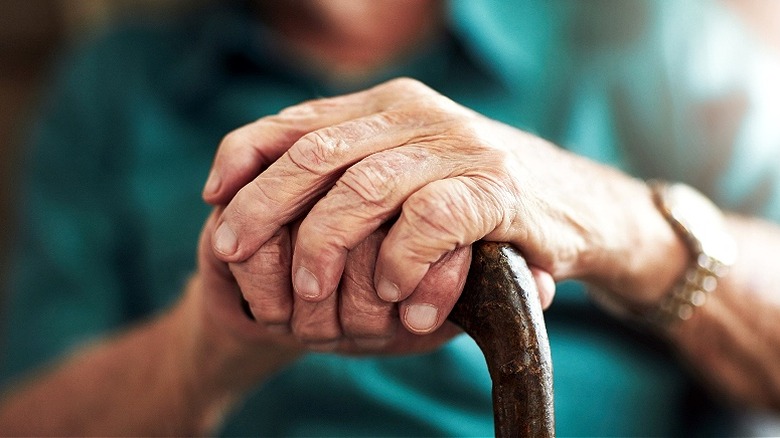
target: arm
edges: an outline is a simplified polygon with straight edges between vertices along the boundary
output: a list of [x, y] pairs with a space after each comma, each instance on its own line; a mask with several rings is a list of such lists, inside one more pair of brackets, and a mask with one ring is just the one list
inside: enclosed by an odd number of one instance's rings
[[[54, 368], [21, 384], [7, 396], [0, 407], [0, 429], [8, 435], [133, 435], [137, 436], [168, 435], [186, 436], [212, 434], [232, 405], [253, 382], [227, 382], [226, 376], [234, 375], [236, 370], [224, 365], [224, 359], [237, 356], [236, 342], [219, 336], [216, 331], [204, 332], [202, 327], [194, 328], [190, 325], [199, 311], [195, 297], [200, 294], [201, 282], [197, 276], [187, 287], [187, 298], [173, 310], [129, 331], [73, 353], [68, 359]], [[290, 360], [290, 355], [273, 347], [261, 350], [252, 358], [259, 366], [255, 377], [261, 381]]]
[[[780, 247], [780, 233], [777, 195], [780, 191], [777, 146], [780, 140], [776, 124], [777, 104], [774, 79], [780, 71], [777, 57], [730, 13], [717, 7], [704, 7], [701, 28], [684, 30], [685, 37], [664, 41], [672, 48], [661, 63], [667, 73], [657, 75], [669, 82], [680, 116], [671, 121], [680, 143], [662, 153], [641, 153], [640, 149], [656, 151], [658, 124], [651, 131], [639, 127], [640, 134], [626, 139], [636, 156], [643, 157], [645, 162], [637, 165], [638, 171], [653, 177], [660, 171], [668, 179], [686, 181], [704, 190], [727, 212], [728, 229], [736, 240], [739, 256], [736, 263], [703, 307], [696, 309], [691, 320], [673, 326], [665, 333], [680, 355], [716, 392], [726, 393], [744, 403], [780, 410], [779, 324], [778, 277], [773, 255]], [[671, 245], [660, 243], [658, 252], [670, 255], [667, 265], [658, 267], [660, 278], [679, 279], [690, 260], [679, 240]], [[646, 100], [633, 102], [632, 108], [642, 108], [648, 104]], [[703, 67], [707, 65], [708, 75], [693, 74]]]
[[[11, 435], [199, 435], [212, 433], [232, 407], [251, 389], [297, 358], [305, 348], [334, 350], [340, 353], [402, 354], [430, 351], [458, 333], [453, 324], [428, 337], [415, 336], [393, 323], [398, 317], [394, 304], [371, 307], [377, 300], [374, 295], [366, 294], [378, 245], [385, 233], [374, 233], [355, 249], [346, 261], [345, 277], [337, 295], [345, 298], [339, 304], [344, 330], [355, 330], [361, 337], [339, 336], [335, 340], [308, 339], [306, 329], [261, 319], [273, 314], [265, 313], [262, 305], [252, 306], [258, 299], [285, 294], [289, 289], [289, 244], [285, 226], [265, 248], [244, 262], [231, 267], [216, 259], [211, 249], [216, 213], [207, 220], [199, 247], [198, 271], [186, 287], [183, 297], [174, 308], [143, 324], [78, 351], [55, 367], [32, 376], [4, 396], [0, 403], [0, 430]], [[460, 290], [468, 261], [468, 252], [460, 251], [432, 268], [422, 288], [442, 287]], [[241, 303], [242, 297], [248, 299], [258, 321], [247, 317]], [[378, 327], [389, 331], [384, 338], [374, 336]], [[311, 324], [315, 330], [323, 325]]]
[[[726, 221], [727, 230], [736, 240], [739, 257], [737, 262], [721, 280], [704, 305], [695, 309], [690, 319], [652, 327], [665, 337], [677, 350], [680, 356], [716, 394], [749, 406], [780, 411], [780, 370], [778, 366], [780, 339], [780, 302], [775, 288], [780, 279], [774, 264], [773, 254], [780, 246], [780, 226], [765, 220], [729, 214]], [[652, 236], [644, 246], [651, 252], [663, 256], [666, 262], [651, 267], [646, 263], [638, 263], [640, 276], [621, 285], [622, 289], [612, 289], [611, 297], [617, 299], [617, 309], [611, 299], [606, 311], [618, 310], [618, 317], [625, 316], [626, 312], [640, 314], [654, 310], [667, 293], [671, 292], [672, 284], [682, 279], [686, 269], [692, 262], [686, 244], [672, 232], [671, 239], [662, 239], [663, 234], [669, 236], [670, 225], [662, 222], [644, 221], [646, 226], [634, 229], [638, 235]], [[632, 284], [643, 277], [650, 281], [638, 290], [661, 292], [655, 299], [640, 300], [637, 291], [632, 292]], [[658, 217], [652, 210], [637, 211], [638, 216]], [[641, 259], [649, 255], [638, 246], [634, 251]]]
[[[170, 312], [127, 332], [73, 353], [70, 358], [48, 372], [21, 385], [8, 396], [0, 407], [0, 429], [11, 435], [165, 435], [202, 435], [213, 431], [233, 401], [239, 399], [240, 391], [214, 385], [232, 371], [220, 367], [216, 358], [227, 355], [225, 342], [206, 336], [199, 338], [188, 326], [196, 311], [194, 297], [201, 283], [196, 277], [188, 287], [188, 298]], [[259, 375], [261, 379], [286, 362], [286, 357], [269, 350], [261, 362], [268, 368]]]
[[725, 391], [749, 404], [767, 407], [780, 413], [780, 295], [777, 290], [780, 280], [775, 254], [780, 246], [780, 227], [766, 221], [731, 215], [728, 220], [730, 230], [737, 239], [740, 258], [709, 301], [694, 314], [691, 320], [672, 329], [669, 333], [669, 339], [679, 348], [681, 355], [697, 369], [714, 387]]
[[[183, 299], [172, 309], [147, 322], [71, 354], [68, 359], [18, 385], [0, 402], [0, 430], [9, 435], [130, 435], [139, 436], [162, 435], [200, 435], [212, 433], [234, 402], [239, 401], [245, 392], [297, 357], [300, 351], [292, 345], [262, 333], [243, 314], [237, 304], [239, 292], [228, 271], [202, 250], [200, 254], [200, 270], [187, 285]], [[275, 278], [265, 277], [267, 284], [274, 285]]]

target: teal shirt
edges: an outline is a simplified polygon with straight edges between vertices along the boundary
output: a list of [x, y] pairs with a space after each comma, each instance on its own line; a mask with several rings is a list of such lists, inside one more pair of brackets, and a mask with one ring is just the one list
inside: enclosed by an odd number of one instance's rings
[[[399, 75], [415, 77], [449, 97], [488, 116], [538, 134], [562, 146], [641, 177], [659, 177], [693, 183], [727, 208], [780, 220], [780, 130], [773, 129], [770, 91], [777, 66], [723, 11], [695, 3], [499, 1], [458, 1], [450, 4], [450, 34], [364, 84], [333, 84], [288, 62], [273, 47], [273, 35], [255, 23], [242, 5], [220, 6], [164, 26], [130, 25], [88, 43], [64, 62], [34, 130], [13, 281], [6, 319], [3, 377], [5, 382], [95, 338], [120, 329], [174, 303], [193, 268], [198, 233], [209, 210], [199, 193], [220, 138], [234, 128], [303, 100], [354, 91]], [[224, 426], [225, 435], [311, 436], [374, 435], [476, 436], [493, 434], [490, 382], [482, 357], [471, 340], [462, 335], [434, 353], [408, 357], [352, 358], [312, 353], [260, 386]], [[587, 301], [581, 284], [565, 282], [546, 316], [553, 354], [557, 432], [560, 436], [726, 434], [733, 414], [714, 403], [662, 343], [606, 316]], [[732, 114], [721, 102], [737, 102], [740, 111]], [[729, 67], [738, 58], [740, 70]]]

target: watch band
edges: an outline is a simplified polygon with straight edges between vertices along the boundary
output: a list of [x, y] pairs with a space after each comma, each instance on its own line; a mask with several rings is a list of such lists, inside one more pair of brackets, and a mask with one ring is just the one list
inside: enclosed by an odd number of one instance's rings
[[[653, 325], [667, 326], [676, 322], [688, 320], [693, 316], [695, 309], [704, 305], [712, 292], [716, 289], [720, 279], [726, 274], [736, 258], [736, 246], [733, 239], [726, 230], [723, 216], [719, 209], [701, 193], [686, 185], [679, 183], [668, 183], [654, 180], [648, 182], [653, 194], [654, 200], [658, 208], [677, 233], [685, 242], [691, 254], [691, 261], [684, 275], [675, 285], [670, 294], [663, 299], [659, 306], [645, 315]], [[695, 214], [697, 220], [693, 220], [678, 208], [680, 203], [694, 203], [694, 207], [685, 205], [690, 214]]]
[[696, 309], [704, 305], [709, 297], [716, 289], [721, 278], [726, 274], [736, 258], [736, 246], [734, 240], [727, 231], [723, 215], [719, 209], [701, 193], [684, 184], [652, 180], [647, 183], [651, 190], [654, 202], [663, 216], [688, 248], [690, 255], [689, 264], [682, 278], [678, 279], [668, 294], [654, 307], [642, 310], [633, 308], [617, 295], [590, 285], [587, 290], [592, 299], [606, 311], [616, 317], [655, 328], [665, 329], [676, 323], [690, 319], [694, 314]]
[[717, 286], [720, 276], [726, 273], [721, 270], [722, 274], [717, 274], [713, 267], [703, 266], [697, 262], [688, 267], [683, 277], [673, 288], [671, 293], [665, 297], [659, 306], [646, 315], [650, 322], [656, 325], [666, 326], [678, 321], [685, 321], [692, 317], [696, 308], [703, 306], [706, 302], [709, 294], [713, 292]]

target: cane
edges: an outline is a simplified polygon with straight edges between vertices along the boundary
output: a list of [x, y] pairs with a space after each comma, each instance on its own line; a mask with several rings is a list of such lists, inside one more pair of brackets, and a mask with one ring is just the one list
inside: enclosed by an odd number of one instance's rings
[[493, 407], [496, 437], [551, 437], [555, 436], [553, 402], [552, 369], [549, 345], [541, 306], [533, 277], [525, 261], [517, 250], [509, 244], [489, 242], [476, 242], [473, 247], [471, 266], [463, 292], [449, 317], [474, 339], [485, 356], [493, 387]]

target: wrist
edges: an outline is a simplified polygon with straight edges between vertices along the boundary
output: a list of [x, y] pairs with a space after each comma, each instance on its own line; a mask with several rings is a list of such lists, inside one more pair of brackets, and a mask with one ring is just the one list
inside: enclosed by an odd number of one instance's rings
[[618, 207], [611, 213], [617, 218], [611, 224], [610, 231], [614, 237], [609, 247], [601, 250], [602, 257], [596, 259], [590, 275], [584, 279], [621, 306], [635, 313], [642, 313], [657, 306], [674, 286], [678, 279], [682, 277], [690, 261], [690, 253], [685, 243], [669, 224], [656, 204], [651, 188], [642, 181], [631, 178], [620, 190], [620, 197], [612, 204]]
[[183, 298], [171, 315], [171, 323], [177, 339], [175, 351], [177, 356], [175, 362], [183, 391], [189, 402], [198, 404], [203, 421], [202, 430], [207, 433], [213, 431], [230, 408], [255, 386], [300, 356], [299, 350], [276, 345], [270, 342], [264, 343], [242, 339], [216, 322], [204, 307], [201, 275], [195, 275], [188, 284]]
[[684, 184], [670, 184], [655, 180], [651, 185], [659, 209], [672, 228], [685, 243], [691, 256], [689, 264], [684, 276], [675, 285], [671, 292], [650, 317], [655, 324], [665, 326], [677, 321], [690, 319], [695, 309], [703, 305], [736, 260], [737, 254], [736, 243], [728, 230], [723, 214], [710, 200], [694, 189]]
[[[684, 184], [652, 181], [649, 186], [656, 209], [676, 238], [677, 244], [671, 247], [662, 244], [648, 247], [658, 249], [667, 249], [656, 253], [665, 256], [657, 270], [650, 269], [652, 259], [646, 259], [641, 271], [651, 275], [648, 282], [637, 281], [634, 286], [641, 289], [628, 288], [629, 294], [614, 293], [610, 296], [594, 294], [598, 302], [612, 301], [606, 306], [625, 314], [633, 314], [660, 328], [667, 328], [676, 322], [690, 319], [697, 308], [703, 306], [722, 278], [736, 259], [736, 245], [728, 230], [722, 213], [710, 200], [694, 189]], [[682, 245], [683, 264], [677, 259], [673, 262], [669, 260], [669, 249], [674, 255]], [[659, 290], [663, 295], [642, 304], [636, 297], [656, 297]], [[638, 249], [637, 253], [647, 257], [651, 255]], [[669, 277], [674, 271], [678, 274]]]

